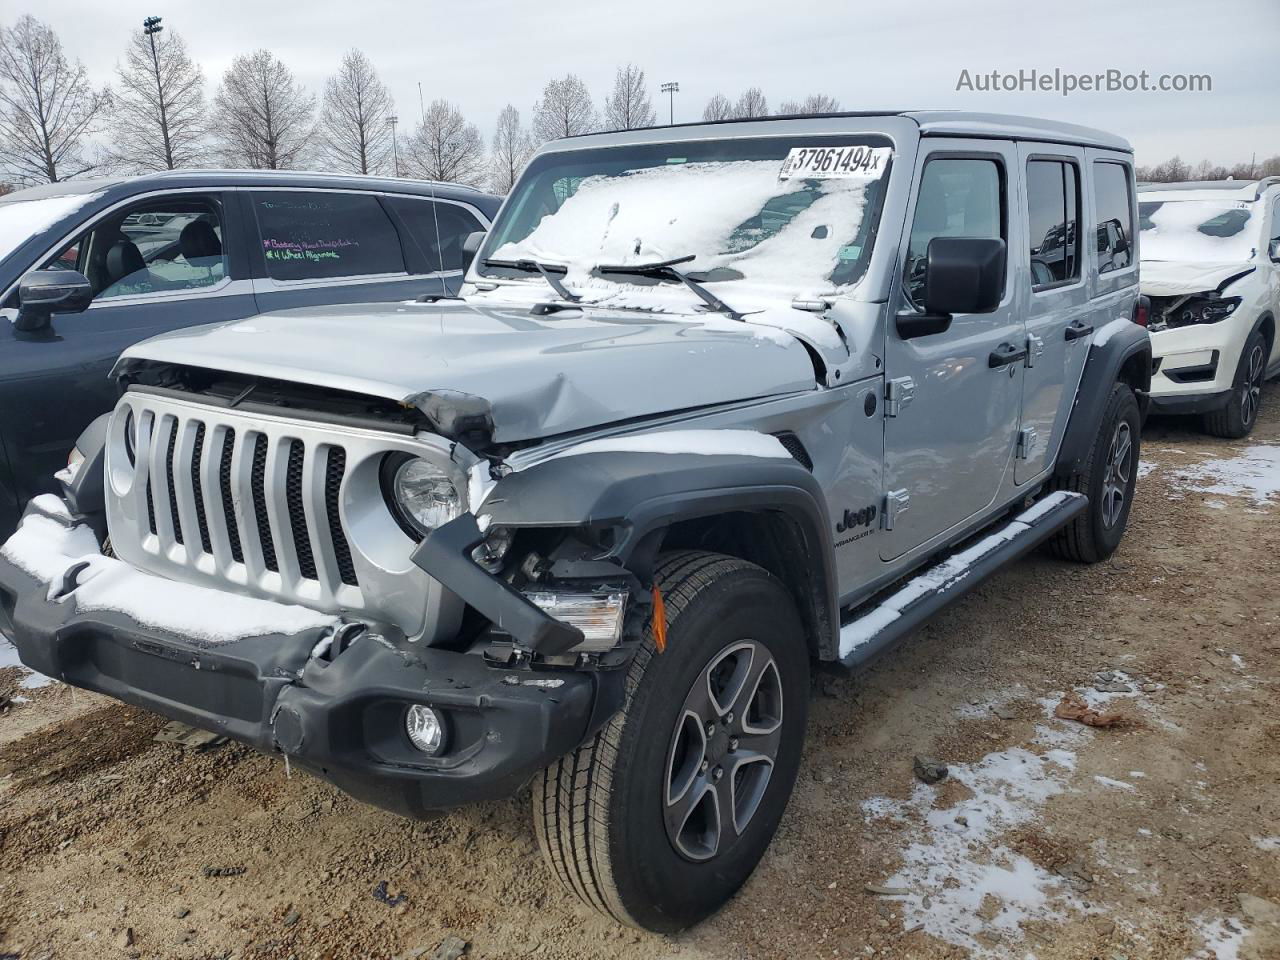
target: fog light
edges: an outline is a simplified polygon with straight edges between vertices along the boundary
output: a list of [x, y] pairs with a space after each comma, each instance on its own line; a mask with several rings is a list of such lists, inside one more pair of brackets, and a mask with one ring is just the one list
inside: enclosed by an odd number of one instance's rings
[[598, 652], [611, 649], [620, 639], [627, 593], [621, 591], [568, 593], [539, 591], [524, 594], [529, 600], [549, 615], [580, 629], [584, 635], [584, 641], [572, 649], [577, 651]]
[[442, 719], [432, 708], [421, 705], [411, 705], [406, 712], [406, 730], [409, 738], [414, 747], [429, 755], [439, 754], [444, 746], [444, 729]]

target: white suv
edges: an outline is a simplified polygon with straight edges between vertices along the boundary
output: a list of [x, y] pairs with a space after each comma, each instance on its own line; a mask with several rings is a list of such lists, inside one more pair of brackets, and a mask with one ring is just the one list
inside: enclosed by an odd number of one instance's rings
[[1280, 176], [1257, 181], [1217, 181], [1139, 186], [1141, 289], [1151, 300], [1150, 321], [1155, 369], [1151, 390], [1151, 410], [1156, 413], [1201, 415], [1206, 432], [1233, 439], [1249, 434], [1255, 422], [1264, 381], [1280, 373], [1280, 352], [1276, 344], [1276, 318], [1280, 311]]

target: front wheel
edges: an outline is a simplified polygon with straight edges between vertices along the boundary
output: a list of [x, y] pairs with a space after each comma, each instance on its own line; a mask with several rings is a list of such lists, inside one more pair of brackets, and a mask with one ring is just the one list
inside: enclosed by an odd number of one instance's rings
[[1203, 421], [1204, 430], [1215, 437], [1238, 439], [1247, 436], [1253, 429], [1260, 406], [1267, 361], [1268, 348], [1266, 338], [1261, 330], [1256, 330], [1250, 336], [1241, 355], [1233, 382], [1232, 390], [1226, 405], [1221, 409], [1205, 415]]
[[1139, 456], [1141, 421], [1138, 403], [1132, 389], [1124, 383], [1115, 383], [1112, 388], [1097, 435], [1082, 469], [1057, 484], [1057, 488], [1086, 494], [1089, 500], [1088, 509], [1064, 527], [1049, 543], [1050, 549], [1060, 557], [1086, 563], [1094, 563], [1108, 558], [1119, 545], [1126, 529], [1136, 483]]
[[624, 707], [591, 741], [549, 767], [533, 785], [534, 825], [544, 855], [561, 883], [589, 905], [619, 921], [658, 932], [674, 932], [702, 920], [721, 907], [748, 878], [770, 842], [792, 791], [798, 770], [807, 714], [808, 648], [794, 603], [783, 586], [763, 569], [736, 558], [701, 552], [679, 552], [664, 557], [657, 574], [667, 613], [666, 647], [659, 653], [651, 629], [629, 669]]

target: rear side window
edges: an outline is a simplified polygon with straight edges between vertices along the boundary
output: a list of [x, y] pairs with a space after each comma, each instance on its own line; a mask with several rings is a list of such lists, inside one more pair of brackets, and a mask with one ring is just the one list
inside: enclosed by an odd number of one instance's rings
[[428, 272], [445, 271], [461, 271], [463, 264], [463, 243], [470, 233], [484, 230], [483, 224], [466, 208], [454, 203], [399, 197], [389, 201], [408, 229], [409, 235], [407, 242], [421, 258], [422, 266], [414, 268]]
[[1133, 263], [1133, 228], [1131, 212], [1132, 208], [1128, 168], [1118, 162], [1094, 162], [1096, 230], [1096, 248], [1100, 274], [1128, 267]]
[[328, 279], [405, 272], [404, 256], [395, 227], [375, 196], [354, 194], [290, 192], [256, 193], [252, 195], [268, 276], [281, 281]]
[[928, 161], [924, 168], [909, 241], [904, 281], [908, 295], [917, 306], [922, 304], [927, 270], [927, 254], [929, 242], [936, 237], [967, 237], [1004, 239], [1003, 188], [1000, 166], [993, 160], [964, 158], [939, 158]]
[[1075, 163], [1057, 160], [1033, 160], [1028, 162], [1027, 173], [1031, 275], [1034, 289], [1070, 282], [1080, 277], [1079, 239], [1079, 170]]

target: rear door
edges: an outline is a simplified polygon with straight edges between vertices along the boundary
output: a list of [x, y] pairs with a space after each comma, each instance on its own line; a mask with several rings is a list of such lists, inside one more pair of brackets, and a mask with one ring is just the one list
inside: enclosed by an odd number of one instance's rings
[[[885, 421], [885, 509], [894, 524], [880, 539], [882, 559], [891, 560], [966, 521], [992, 505], [1011, 466], [1020, 408], [1023, 366], [1019, 358], [1005, 363], [1003, 357], [1016, 357], [1025, 345], [1025, 329], [1016, 307], [1010, 267], [1001, 304], [992, 314], [955, 315], [946, 332], [903, 340], [891, 319], [886, 336], [887, 415]], [[914, 201], [908, 213], [903, 282], [898, 304], [900, 311], [921, 310], [928, 244], [934, 237], [1001, 237], [1012, 251], [1023, 244], [1023, 231], [1012, 214], [1019, 161], [1013, 144], [994, 140], [923, 139], [914, 176]]]
[[1016, 483], [1026, 483], [1042, 475], [1059, 447], [1087, 358], [1092, 329], [1082, 247], [1083, 229], [1082, 211], [1084, 150], [1055, 144], [1018, 143], [1018, 154], [1023, 177], [1019, 214], [1027, 228], [1027, 243], [1010, 255], [1019, 258], [1026, 269], [1019, 271], [1020, 298], [1025, 302], [1028, 354], [1023, 387], [1022, 422], [1015, 468]]
[[40, 268], [71, 268], [86, 274], [95, 292], [94, 301], [82, 314], [55, 314], [49, 329], [27, 334], [12, 328], [12, 309], [0, 323], [0, 353], [4, 354], [4, 376], [0, 383], [0, 406], [5, 412], [5, 443], [20, 500], [54, 488], [52, 474], [65, 465], [67, 455], [81, 431], [97, 416], [112, 409], [117, 389], [107, 377], [119, 354], [128, 346], [155, 335], [184, 326], [242, 318], [256, 312], [234, 205], [225, 192], [183, 191], [126, 202], [101, 215], [84, 230], [63, 241], [38, 263]]
[[369, 192], [271, 189], [245, 191], [250, 219], [258, 231], [254, 286], [260, 311], [315, 305], [415, 299], [425, 294], [456, 293], [461, 281], [461, 269], [440, 270], [440, 247], [461, 252], [461, 239], [446, 216], [440, 219], [440, 242], [436, 241], [437, 225], [429, 200], [423, 200], [424, 212], [418, 214], [411, 198], [390, 197]]

